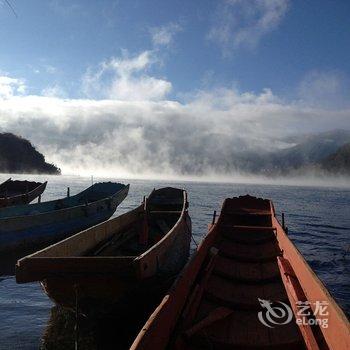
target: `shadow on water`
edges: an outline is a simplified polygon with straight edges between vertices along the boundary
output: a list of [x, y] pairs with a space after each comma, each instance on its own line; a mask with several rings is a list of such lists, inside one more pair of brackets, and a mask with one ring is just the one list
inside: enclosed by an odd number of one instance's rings
[[[75, 349], [75, 342], [76, 338], [75, 331], [76, 324], [75, 320], [75, 316], [73, 313], [58, 306], [54, 306], [50, 312], [50, 318], [41, 340], [42, 341], [40, 349]], [[79, 324], [80, 329], [78, 342], [79, 348], [86, 349], [95, 349], [97, 348], [95, 340], [95, 325], [90, 321], [84, 317], [80, 317]]]
[[107, 316], [96, 318], [79, 315], [78, 324], [78, 338], [77, 335], [77, 325], [75, 313], [59, 306], [56, 306], [51, 309], [50, 318], [41, 340], [40, 350], [76, 349], [75, 345], [78, 341], [78, 349], [90, 350], [101, 349], [105, 350], [112, 349], [128, 349], [153, 310], [156, 306], [153, 302], [144, 307], [137, 310], [133, 307], [128, 313], [126, 310], [114, 313]]
[[[129, 349], [132, 343], [143, 326], [155, 309], [159, 304], [175, 280], [175, 275], [170, 278], [161, 279], [154, 283], [149, 288], [145, 288], [141, 293], [139, 290], [131, 292], [123, 299], [119, 300], [117, 304], [109, 306], [106, 314], [106, 308], [95, 308], [94, 304], [91, 300], [87, 305], [82, 299], [79, 303], [79, 312], [77, 316], [74, 310], [56, 306], [51, 309], [50, 318], [41, 339], [41, 350], [75, 349], [76, 340], [77, 342], [77, 348], [86, 350], [99, 349], [105, 350], [114, 349]], [[103, 317], [98, 310], [104, 310]]]
[[[116, 310], [111, 310], [110, 314], [100, 317], [88, 316], [80, 314], [77, 322], [75, 312], [64, 308], [60, 306], [55, 306], [51, 308], [48, 322], [40, 341], [40, 349], [44, 350], [75, 349], [76, 340], [78, 335], [78, 349], [90, 350], [101, 349], [128, 349], [144, 324], [160, 302], [166, 291], [171, 285], [174, 279], [173, 277], [167, 280], [161, 288], [162, 292], [153, 290], [141, 297], [137, 297], [131, 298], [133, 303], [126, 303], [122, 308], [120, 307]], [[0, 261], [0, 282], [10, 276], [15, 275], [15, 266], [17, 261], [23, 257], [32, 253], [32, 248], [28, 250], [1, 256]], [[78, 333], [75, 328], [78, 323]]]

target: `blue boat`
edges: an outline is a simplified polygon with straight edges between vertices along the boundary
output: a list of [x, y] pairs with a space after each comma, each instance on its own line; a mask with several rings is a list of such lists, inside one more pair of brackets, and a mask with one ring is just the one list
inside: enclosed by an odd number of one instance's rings
[[96, 183], [78, 194], [73, 196], [51, 201], [33, 204], [9, 207], [0, 209], [0, 255], [16, 252], [35, 250], [58, 241], [80, 231], [102, 222], [111, 217], [120, 203], [126, 198], [129, 189], [129, 185], [109, 182], [103, 183]]

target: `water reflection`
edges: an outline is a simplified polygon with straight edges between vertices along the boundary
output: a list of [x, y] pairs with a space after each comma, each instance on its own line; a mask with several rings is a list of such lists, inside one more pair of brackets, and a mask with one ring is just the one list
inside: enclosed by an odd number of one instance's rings
[[74, 349], [77, 341], [77, 348], [86, 350], [105, 349], [128, 349], [145, 322], [148, 318], [151, 311], [155, 306], [153, 302], [143, 309], [136, 310], [134, 306], [130, 312], [122, 311], [107, 316], [96, 318], [79, 315], [77, 323], [75, 313], [59, 306], [54, 306], [50, 312], [50, 318], [42, 336], [40, 347], [41, 350], [49, 350]]
[[[76, 335], [76, 321], [75, 314], [58, 306], [54, 306], [50, 311], [50, 318], [42, 336], [40, 349], [44, 350], [68, 349], [66, 350], [75, 349]], [[95, 325], [90, 320], [80, 316], [79, 321], [79, 327], [78, 348], [88, 350], [97, 349], [97, 345], [95, 339]]]

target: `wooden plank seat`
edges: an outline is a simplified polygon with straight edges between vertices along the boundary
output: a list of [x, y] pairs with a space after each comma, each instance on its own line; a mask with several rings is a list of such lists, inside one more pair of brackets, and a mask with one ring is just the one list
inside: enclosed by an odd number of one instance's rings
[[222, 256], [218, 256], [216, 262], [213, 272], [215, 274], [231, 280], [240, 281], [244, 283], [259, 284], [280, 279], [280, 275], [278, 267], [275, 262], [255, 263], [257, 262], [246, 262], [236, 261]]
[[240, 208], [242, 209], [237, 209], [233, 211], [226, 211], [221, 214], [223, 214], [227, 216], [236, 215], [271, 215], [271, 212], [268, 210], [253, 208]]
[[259, 320], [255, 311], [240, 311], [234, 310], [225, 317], [219, 318], [206, 326], [198, 329], [199, 330], [190, 336], [184, 337], [184, 341], [188, 344], [192, 345], [194, 349], [208, 349], [213, 350], [220, 349], [262, 349], [266, 350], [271, 349], [298, 350], [305, 349], [296, 326], [294, 322], [285, 325], [281, 325], [275, 328], [269, 328], [263, 325]]
[[[199, 309], [198, 317], [192, 325], [183, 332], [183, 338], [187, 344], [199, 349], [270, 349], [282, 347], [288, 349], [303, 349], [303, 345], [301, 341], [295, 326], [290, 327], [282, 326], [278, 329], [284, 331], [284, 336], [276, 336], [276, 329], [271, 329], [261, 324], [258, 320], [256, 311], [245, 311], [219, 307], [218, 305], [207, 299], [203, 299]], [[215, 334], [218, 329], [221, 329], [218, 335]]]
[[259, 226], [264, 226], [268, 227], [271, 226], [271, 216], [269, 213], [268, 215], [262, 214], [247, 214], [241, 213], [243, 214], [234, 214], [230, 216], [225, 215], [222, 221], [223, 226], [224, 225], [239, 225], [246, 226], [244, 225]]
[[219, 225], [220, 229], [231, 229], [229, 228], [236, 229], [242, 231], [242, 230], [247, 231], [257, 231], [255, 230], [264, 231], [271, 231], [275, 232], [276, 230], [277, 229], [273, 226], [266, 226], [248, 225], [235, 225], [237, 224], [231, 225], [221, 224]]
[[274, 228], [263, 229], [259, 228], [240, 226], [227, 226], [222, 230], [222, 235], [226, 238], [232, 241], [244, 244], [251, 244], [251, 245], [264, 243], [269, 242], [275, 240]]
[[233, 242], [226, 239], [221, 240], [223, 241], [217, 243], [216, 246], [219, 250], [219, 255], [241, 261], [252, 262], [258, 262], [275, 261], [277, 256], [281, 254], [280, 250], [277, 244], [273, 244], [270, 242], [257, 245], [250, 245]]
[[205, 294], [206, 298], [215, 302], [221, 306], [226, 306], [240, 310], [257, 310], [261, 309], [258, 298], [268, 300], [288, 302], [288, 298], [283, 285], [282, 281], [275, 281], [260, 285], [256, 285], [241, 283], [237, 283], [217, 275], [212, 275], [205, 286]]

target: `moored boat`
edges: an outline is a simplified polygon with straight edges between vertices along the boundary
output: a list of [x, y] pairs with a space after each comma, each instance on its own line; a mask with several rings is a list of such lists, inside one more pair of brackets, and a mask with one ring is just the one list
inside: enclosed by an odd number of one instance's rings
[[278, 221], [271, 201], [248, 196], [225, 200], [219, 218], [209, 226], [209, 232], [168, 293], [150, 317], [131, 346], [131, 350], [188, 349], [327, 349], [341, 350], [350, 349], [350, 328], [348, 319], [291, 241]]
[[165, 292], [188, 260], [191, 234], [191, 222], [188, 212], [187, 194], [184, 190], [168, 187], [153, 191], [138, 207], [120, 216], [84, 231], [33, 254], [18, 260], [16, 268], [16, 279], [18, 283], [41, 281], [44, 289], [50, 298], [58, 304], [73, 309], [79, 304], [79, 310], [85, 313], [103, 314], [111, 312], [111, 308], [119, 309], [128, 308], [129, 310], [141, 301], [144, 305], [148, 299]]
[[47, 182], [42, 183], [40, 182], [29, 181], [13, 180], [10, 178], [4, 182], [0, 186], [0, 208], [5, 207], [19, 205], [24, 204], [28, 204], [36, 198], [41, 196], [45, 189], [47, 184]]
[[107, 183], [96, 183], [85, 190], [73, 196], [67, 196], [66, 198], [39, 203], [3, 208], [0, 209], [0, 254], [6, 254], [31, 250], [31, 252], [43, 248], [46, 244], [51, 244], [71, 235], [108, 219], [115, 211], [118, 205], [124, 200], [128, 193], [129, 185], [125, 185], [117, 183], [105, 182]]

